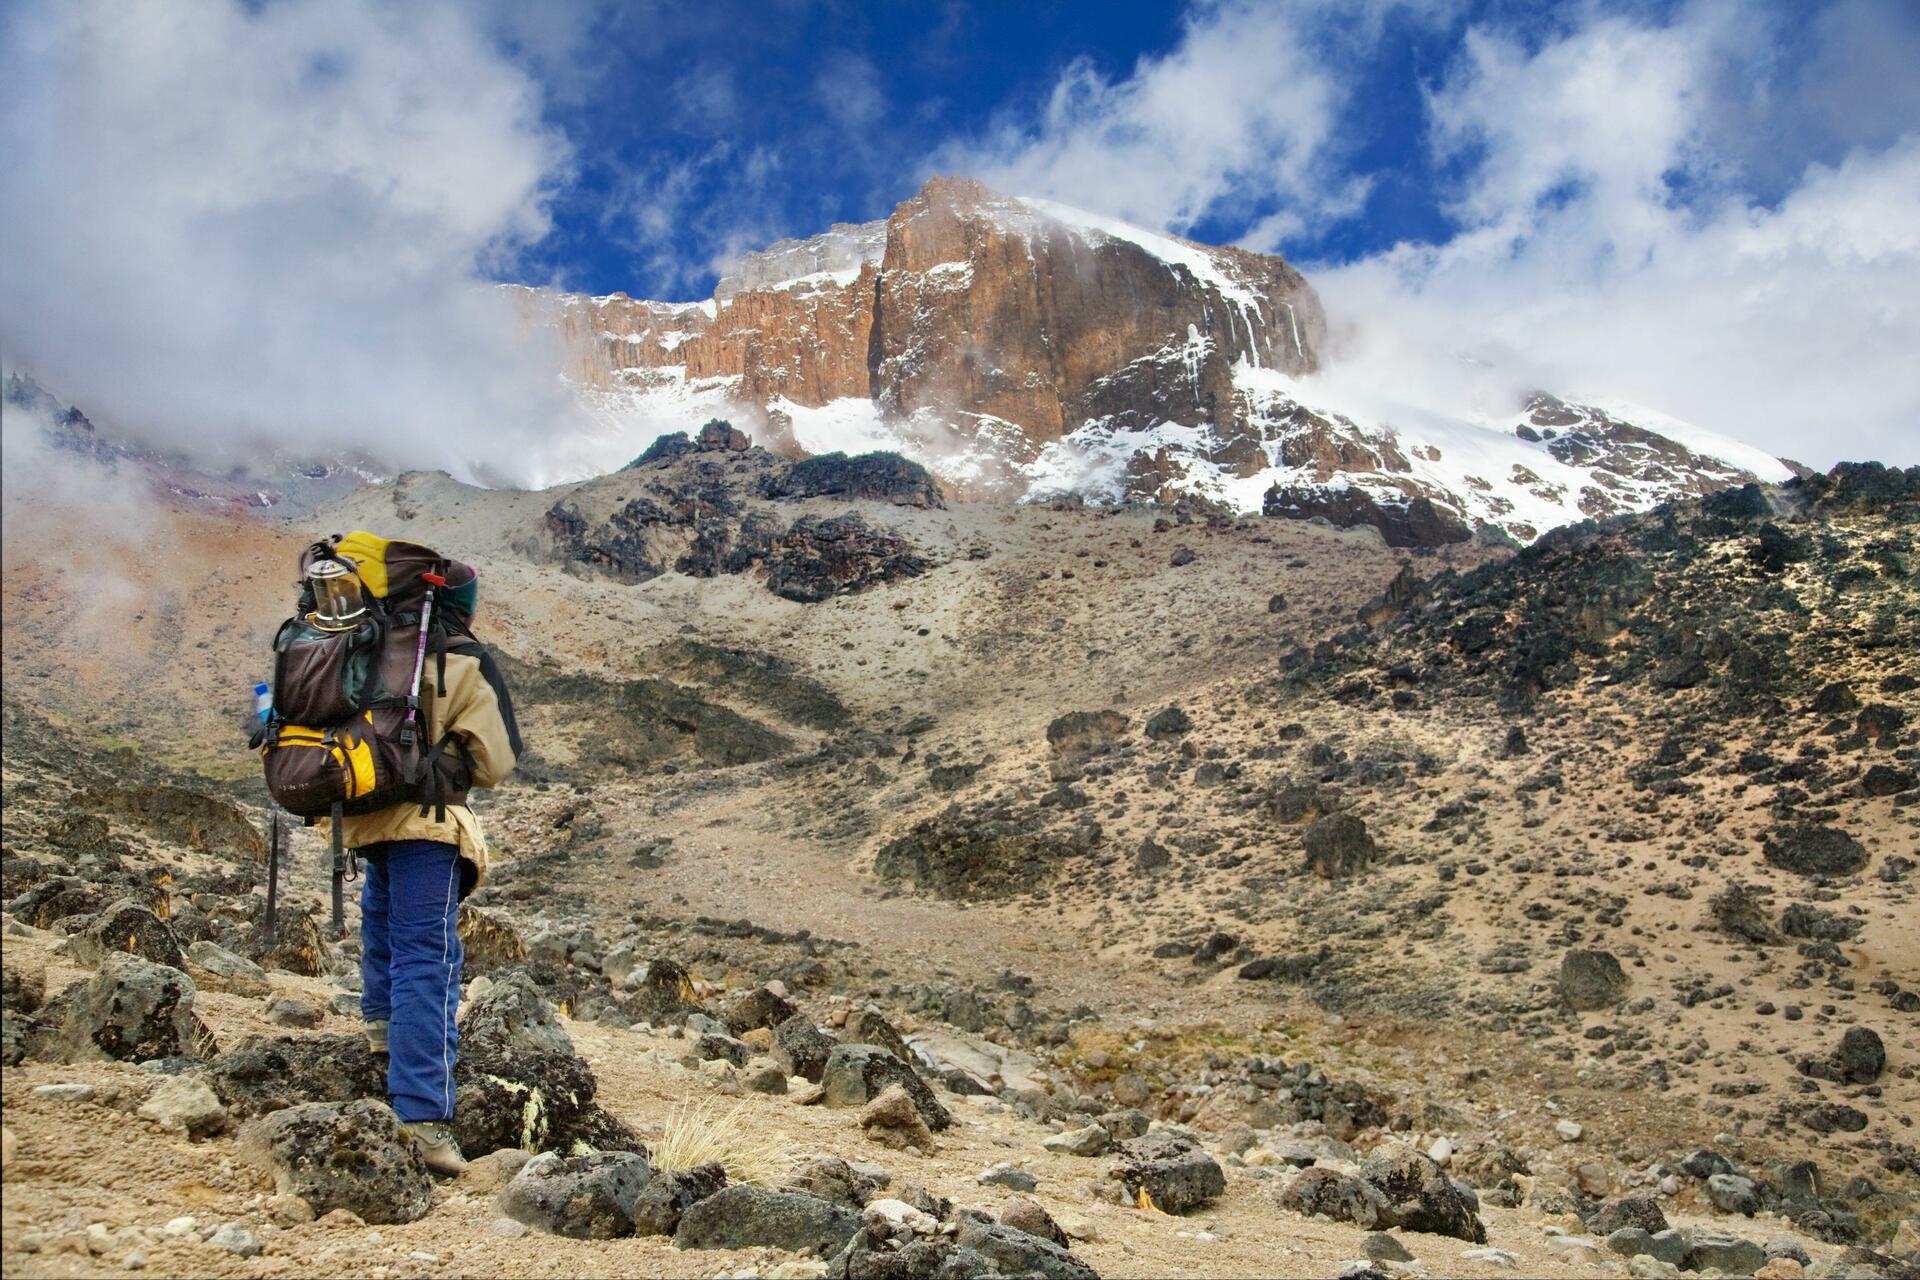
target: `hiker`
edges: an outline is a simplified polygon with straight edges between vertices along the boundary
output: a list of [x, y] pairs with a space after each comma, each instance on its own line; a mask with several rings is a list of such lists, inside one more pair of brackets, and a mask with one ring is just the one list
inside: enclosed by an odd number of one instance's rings
[[495, 786], [511, 771], [522, 748], [508, 692], [493, 657], [472, 635], [478, 585], [475, 570], [415, 544], [355, 532], [310, 546], [303, 556], [302, 610], [277, 635], [272, 711], [262, 734], [270, 788], [285, 807], [330, 825], [338, 860], [345, 847], [365, 866], [361, 897], [361, 1008], [371, 1051], [386, 1056], [388, 1093], [395, 1114], [437, 1173], [456, 1174], [466, 1165], [452, 1129], [462, 951], [457, 929], [458, 904], [484, 876], [488, 851], [477, 819], [465, 801], [470, 790]]

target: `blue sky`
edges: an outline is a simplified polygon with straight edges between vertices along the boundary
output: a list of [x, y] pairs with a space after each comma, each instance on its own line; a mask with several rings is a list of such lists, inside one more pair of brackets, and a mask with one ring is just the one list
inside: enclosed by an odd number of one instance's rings
[[1463, 369], [1499, 371], [1503, 384], [1636, 402], [1818, 466], [1848, 456], [1920, 462], [1920, 4], [1896, 0], [1193, 0], [1089, 6], [709, 0], [206, 0], [151, 6], [108, 0], [17, 0], [0, 8], [0, 227], [10, 248], [0, 276], [0, 355], [105, 419], [203, 447], [321, 431], [413, 464], [436, 465], [452, 435], [496, 468], [553, 476], [577, 409], [494, 285], [506, 281], [679, 300], [704, 297], [731, 258], [779, 238], [884, 216], [933, 172], [968, 173], [1007, 193], [1050, 198], [1177, 234], [1284, 254], [1307, 272], [1330, 313], [1330, 371], [1435, 410], [1458, 411]]

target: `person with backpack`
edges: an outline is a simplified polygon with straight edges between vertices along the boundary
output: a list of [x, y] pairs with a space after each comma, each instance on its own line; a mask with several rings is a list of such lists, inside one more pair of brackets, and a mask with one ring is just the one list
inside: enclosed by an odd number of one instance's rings
[[[508, 691], [494, 658], [471, 632], [478, 585], [475, 570], [423, 547], [358, 531], [314, 544], [303, 554], [301, 610], [277, 634], [272, 705], [259, 734], [270, 790], [285, 808], [331, 827], [338, 869], [354, 855], [366, 866], [361, 894], [362, 1013], [371, 1050], [387, 1057], [388, 1094], [395, 1114], [437, 1173], [456, 1174], [466, 1165], [453, 1129], [462, 949], [457, 927], [458, 904], [485, 876], [488, 848], [467, 799], [471, 790], [495, 787], [512, 769], [523, 748]], [[341, 872], [336, 869], [335, 908], [338, 919]]]

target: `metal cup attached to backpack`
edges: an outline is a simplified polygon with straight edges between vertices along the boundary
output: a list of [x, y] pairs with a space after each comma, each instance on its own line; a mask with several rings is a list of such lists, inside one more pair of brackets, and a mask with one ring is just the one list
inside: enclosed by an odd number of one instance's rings
[[312, 562], [306, 571], [307, 585], [314, 602], [314, 611], [309, 615], [313, 625], [325, 631], [346, 631], [354, 629], [367, 617], [368, 607], [361, 581], [351, 562], [338, 558], [321, 558]]

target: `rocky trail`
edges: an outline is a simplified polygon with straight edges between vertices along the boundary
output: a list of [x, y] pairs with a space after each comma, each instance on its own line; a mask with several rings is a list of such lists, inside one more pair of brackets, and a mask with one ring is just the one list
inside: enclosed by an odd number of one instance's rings
[[5, 1274], [897, 1276], [1911, 1275], [1920, 1189], [1920, 949], [1910, 925], [1920, 852], [1919, 476], [1866, 467], [1562, 530], [1521, 554], [1474, 544], [1408, 554], [1368, 531], [1227, 516], [1200, 503], [1158, 509], [955, 505], [900, 459], [783, 460], [714, 428], [595, 481], [536, 494], [471, 489], [429, 474], [360, 489], [317, 516], [328, 528], [383, 527], [460, 551], [483, 567], [483, 621], [517, 691], [532, 751], [514, 781], [480, 802], [496, 865], [469, 904], [459, 1127], [473, 1170], [437, 1184], [394, 1128], [355, 1013], [356, 941], [326, 936], [321, 842], [295, 833], [275, 944], [261, 942], [264, 814], [230, 694], [257, 665], [300, 530], [193, 509], [150, 510], [140, 545], [169, 547], [169, 584], [116, 583], [118, 607], [80, 607], [76, 581], [126, 557], [62, 558], [79, 518], [51, 516], [10, 542], [5, 577]]

